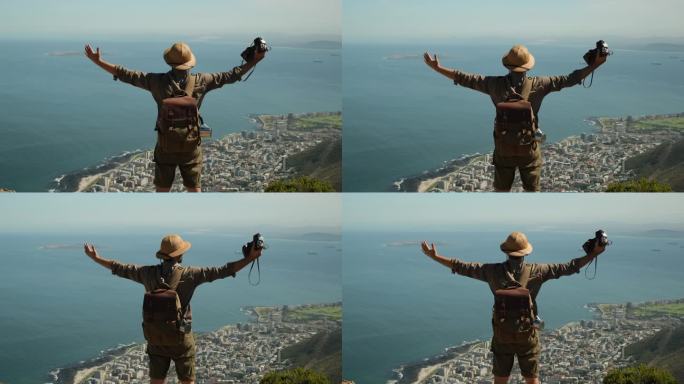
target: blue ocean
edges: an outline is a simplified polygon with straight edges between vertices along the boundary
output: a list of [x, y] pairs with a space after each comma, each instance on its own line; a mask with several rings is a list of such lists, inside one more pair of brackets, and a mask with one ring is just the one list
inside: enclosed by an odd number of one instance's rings
[[[426, 240], [437, 243], [440, 254], [468, 261], [499, 262], [506, 258], [497, 248], [509, 233], [504, 231], [431, 233], [417, 231], [392, 233], [373, 231], [363, 233], [345, 229], [343, 240], [345, 257], [343, 266], [344, 286], [344, 311], [343, 332], [344, 376], [360, 384], [383, 383], [392, 376], [391, 370], [405, 363], [416, 362], [442, 352], [444, 348], [479, 339], [491, 338], [490, 319], [493, 299], [486, 283], [452, 274], [449, 270], [423, 255], [417, 241]], [[591, 318], [591, 314], [584, 306], [588, 303], [620, 303], [684, 297], [684, 283], [680, 267], [684, 245], [684, 237], [669, 238], [640, 235], [621, 235], [612, 233], [613, 244], [599, 257], [596, 277], [592, 281], [594, 266], [590, 265], [586, 276], [584, 269], [579, 274], [546, 282], [537, 299], [541, 316], [545, 319], [547, 328], [555, 328], [571, 321]], [[543, 263], [565, 262], [583, 255], [581, 245], [593, 233], [527, 232], [528, 237], [536, 248], [527, 261]]]
[[[396, 45], [345, 44], [343, 49], [344, 159], [343, 187], [345, 191], [385, 191], [391, 189], [393, 181], [441, 166], [443, 161], [478, 152], [487, 153], [492, 150], [492, 123], [494, 116], [493, 104], [487, 95], [452, 85], [451, 81], [428, 68], [423, 62], [422, 55], [427, 50], [438, 53], [441, 63], [445, 66], [483, 75], [503, 75], [507, 71], [501, 64], [501, 58], [515, 42], [506, 45], [480, 44], [446, 45], [427, 42], [422, 45]], [[593, 86], [588, 90], [578, 86], [547, 96], [540, 111], [540, 127], [547, 133], [549, 143], [593, 129], [583, 121], [591, 116], [622, 116], [681, 112], [684, 104], [684, 52], [651, 52], [622, 49], [619, 45], [611, 45], [615, 53], [595, 74]], [[581, 57], [595, 43], [589, 40], [585, 46], [568, 46], [527, 44], [536, 59], [536, 65], [529, 75], [565, 75], [585, 65]]]
[[[0, 101], [3, 106], [0, 115], [0, 187], [23, 191], [46, 191], [53, 178], [97, 164], [106, 158], [132, 150], [153, 147], [156, 139], [153, 129], [156, 117], [156, 105], [148, 92], [113, 80], [111, 76], [90, 62], [82, 53], [85, 42], [101, 48], [104, 60], [143, 72], [165, 72], [169, 68], [162, 59], [163, 50], [172, 42], [44, 41], [0, 41], [0, 48], [3, 52], [3, 74], [0, 78]], [[314, 49], [281, 47], [276, 45], [265, 60], [259, 63], [253, 76], [246, 82], [232, 84], [208, 94], [202, 108], [204, 119], [214, 130], [214, 137], [221, 137], [228, 133], [254, 129], [248, 118], [248, 114], [279, 114], [292, 112], [341, 111], [341, 59], [339, 50]], [[228, 70], [240, 64], [240, 53], [246, 44], [189, 41], [198, 61], [195, 72], [215, 72]]]
[[[1, 235], [3, 277], [0, 281], [2, 295], [0, 317], [0, 381], [13, 384], [45, 383], [48, 371], [97, 356], [101, 351], [123, 343], [144, 342], [140, 326], [143, 287], [137, 283], [116, 277], [83, 254], [82, 243], [87, 241], [95, 243], [103, 257], [136, 264], [154, 264], [157, 260], [154, 255], [159, 246], [159, 232], [117, 236], [90, 234], [56, 236], [48, 234], [14, 235]], [[340, 242], [306, 241], [283, 238], [268, 238], [269, 247], [261, 258], [261, 284], [252, 287], [248, 280], [248, 267], [240, 272], [235, 279], [229, 278], [198, 287], [193, 300], [193, 330], [199, 332], [211, 331], [225, 325], [249, 320], [239, 311], [242, 306], [292, 305], [341, 301], [342, 295]], [[184, 258], [184, 264], [196, 266], [218, 266], [242, 257], [240, 247], [248, 239], [244, 235], [188, 234], [185, 238], [194, 244]], [[256, 267], [252, 276], [253, 281], [257, 280]]]

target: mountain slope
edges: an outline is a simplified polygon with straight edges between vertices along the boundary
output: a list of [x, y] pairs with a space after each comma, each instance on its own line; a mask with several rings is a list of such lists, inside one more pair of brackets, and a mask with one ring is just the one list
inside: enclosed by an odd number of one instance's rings
[[281, 358], [290, 360], [295, 367], [302, 367], [324, 373], [331, 381], [331, 383], [337, 383], [341, 382], [342, 372], [341, 360], [342, 340], [341, 328], [333, 332], [321, 332], [306, 340], [284, 349], [281, 353]]
[[674, 328], [670, 328], [664, 329], [649, 338], [637, 343], [628, 346], [625, 350], [626, 355], [632, 356], [639, 362], [666, 369], [672, 373], [679, 382], [684, 382], [684, 324]]
[[297, 169], [297, 176], [305, 176], [329, 182], [336, 191], [341, 191], [341, 161], [342, 155], [341, 138], [333, 141], [323, 142], [312, 148], [292, 156], [287, 159], [287, 166]]
[[656, 180], [662, 183], [666, 183], [670, 185], [674, 191], [680, 192], [684, 191], [684, 139], [671, 143], [665, 143], [647, 152], [629, 159], [625, 163], [626, 168], [635, 171], [638, 176]]

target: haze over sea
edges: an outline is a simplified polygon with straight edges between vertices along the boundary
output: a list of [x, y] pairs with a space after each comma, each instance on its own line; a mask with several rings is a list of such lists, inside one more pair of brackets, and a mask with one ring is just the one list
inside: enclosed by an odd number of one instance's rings
[[[343, 50], [344, 156], [343, 187], [345, 191], [385, 191], [391, 189], [393, 181], [442, 166], [442, 162], [466, 154], [491, 152], [494, 109], [488, 95], [455, 86], [451, 81], [428, 68], [423, 62], [422, 53], [428, 51], [438, 54], [442, 65], [468, 72], [486, 75], [504, 75], [507, 71], [501, 64], [501, 58], [515, 42], [497, 44], [479, 43], [448, 45], [427, 41], [422, 44], [377, 44], [345, 43]], [[549, 143], [593, 129], [583, 119], [594, 116], [619, 116], [683, 112], [684, 101], [684, 52], [640, 51], [626, 49], [607, 41], [615, 53], [596, 73], [592, 89], [576, 86], [548, 96], [543, 103], [540, 113], [540, 126], [547, 134]], [[564, 75], [584, 66], [582, 55], [595, 44], [588, 38], [585, 45], [538, 44], [523, 41], [536, 58], [536, 65], [529, 75]]]
[[[486, 284], [469, 278], [452, 275], [448, 269], [429, 259], [419, 249], [418, 240], [434, 241], [442, 255], [480, 262], [500, 262], [506, 258], [497, 248], [509, 233], [504, 231], [437, 233], [426, 233], [419, 230], [390, 233], [375, 231], [360, 232], [345, 230], [343, 240], [345, 258], [343, 266], [344, 284], [344, 313], [343, 330], [344, 376], [360, 384], [383, 383], [392, 376], [391, 370], [405, 363], [415, 362], [442, 352], [443, 348], [478, 339], [489, 339], [491, 335], [490, 315], [493, 298]], [[547, 328], [556, 328], [568, 322], [591, 318], [591, 314], [584, 306], [590, 302], [609, 303], [639, 302], [648, 300], [680, 298], [684, 296], [684, 282], [681, 277], [681, 264], [684, 237], [671, 234], [667, 237], [650, 234], [632, 235], [613, 233], [607, 228], [614, 243], [599, 257], [597, 274], [594, 280], [586, 279], [584, 273], [550, 281], [543, 286], [537, 301]], [[528, 262], [551, 263], [565, 262], [582, 255], [581, 245], [593, 232], [526, 232], [535, 248]], [[589, 278], [593, 273], [593, 264], [589, 271]]]
[[[0, 79], [0, 101], [3, 105], [0, 126], [4, 138], [0, 143], [0, 187], [24, 191], [46, 191], [53, 179], [63, 174], [97, 164], [106, 158], [132, 150], [153, 147], [156, 139], [153, 129], [156, 117], [156, 106], [149, 93], [126, 84], [112, 81], [112, 77], [80, 54], [86, 42], [102, 47], [103, 59], [130, 69], [148, 72], [165, 72], [169, 68], [162, 59], [162, 52], [173, 42], [44, 41], [6, 41], [0, 41], [4, 62], [4, 75]], [[233, 84], [212, 92], [204, 100], [202, 111], [205, 122], [213, 128], [214, 139], [229, 133], [255, 129], [248, 119], [248, 114], [275, 114], [341, 110], [341, 59], [337, 50], [282, 47], [277, 45], [258, 66], [254, 74], [247, 82]], [[188, 41], [197, 57], [195, 72], [215, 72], [228, 70], [241, 63], [240, 53], [249, 42], [243, 44], [205, 41], [201, 42]], [[51, 56], [50, 52], [67, 52], [62, 56]]]
[[[163, 233], [144, 233], [118, 236], [96, 234], [65, 235], [41, 234], [0, 235], [3, 246], [2, 257], [4, 277], [0, 281], [3, 309], [0, 314], [0, 381], [14, 384], [45, 383], [48, 371], [97, 356], [101, 350], [114, 347], [121, 343], [142, 342], [141, 309], [144, 290], [140, 284], [113, 276], [109, 271], [91, 261], [83, 254], [82, 243], [87, 240], [98, 246], [102, 257], [138, 264], [154, 264], [158, 260], [154, 256]], [[291, 238], [266, 238], [270, 247], [261, 258], [261, 283], [254, 287], [248, 284], [248, 267], [240, 272], [235, 279], [229, 278], [204, 285], [198, 288], [193, 299], [193, 330], [197, 332], [211, 331], [225, 325], [249, 320], [239, 311], [242, 306], [292, 305], [341, 301], [342, 297], [340, 242], [300, 240], [295, 236]], [[196, 266], [218, 266], [242, 257], [239, 249], [250, 235], [189, 233], [182, 235], [194, 245], [184, 258], [184, 264]], [[40, 248], [52, 244], [54, 249]], [[251, 278], [256, 280], [256, 267]]]

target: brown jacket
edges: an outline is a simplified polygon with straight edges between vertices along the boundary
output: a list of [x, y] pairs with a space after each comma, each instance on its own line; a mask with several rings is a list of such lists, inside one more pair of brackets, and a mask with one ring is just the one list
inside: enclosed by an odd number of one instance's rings
[[[129, 70], [121, 66], [117, 66], [114, 79], [124, 82], [149, 91], [152, 95], [159, 108], [162, 100], [183, 92], [186, 78], [179, 78], [179, 76], [174, 70], [164, 73], [147, 73]], [[242, 72], [241, 67], [235, 67], [228, 72], [206, 73], [201, 73], [191, 74], [195, 79], [194, 91], [192, 96], [197, 100], [199, 109], [205, 95], [210, 91], [241, 80]]]
[[[472, 262], [464, 262], [457, 259], [452, 259], [452, 273], [461, 275], [487, 282], [492, 292], [501, 289], [512, 286], [521, 286], [517, 281], [520, 277], [519, 273], [514, 273], [509, 262], [483, 264]], [[541, 288], [542, 284], [549, 280], [571, 275], [580, 272], [580, 258], [576, 258], [567, 263], [557, 264], [532, 264], [524, 263], [522, 268], [531, 268], [527, 286], [534, 303], [535, 311], [537, 311], [536, 298]]]
[[[510, 75], [502, 76], [485, 76], [467, 73], [456, 70], [454, 72], [454, 84], [462, 86], [488, 94], [494, 104], [501, 102], [506, 100], [512, 92], [511, 85]], [[579, 84], [582, 79], [582, 70], [576, 70], [568, 75], [563, 76], [537, 77], [527, 77], [526, 81], [532, 81], [532, 87], [528, 101], [531, 103], [535, 116], [537, 116], [543, 99], [548, 93], [559, 91], [564, 88], [573, 86]], [[514, 88], [517, 93], [521, 92], [521, 87]]]
[[201, 284], [232, 276], [234, 277], [236, 272], [232, 263], [228, 263], [220, 267], [186, 267], [179, 264], [167, 261], [160, 264], [144, 266], [140, 266], [131, 264], [123, 264], [115, 261], [112, 266], [111, 270], [112, 274], [129, 279], [144, 285], [146, 292], [159, 288], [160, 277], [160, 272], [167, 282], [171, 280], [171, 272], [176, 273], [182, 273], [181, 278], [176, 290], [180, 300], [183, 310], [185, 310], [185, 318], [188, 323], [192, 321], [192, 315], [190, 305], [190, 301], [196, 288]]

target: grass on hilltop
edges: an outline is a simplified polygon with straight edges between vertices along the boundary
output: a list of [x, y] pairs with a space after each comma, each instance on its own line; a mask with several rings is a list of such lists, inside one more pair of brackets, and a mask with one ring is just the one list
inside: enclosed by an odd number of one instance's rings
[[641, 305], [632, 309], [631, 312], [632, 315], [642, 317], [650, 317], [660, 315], [669, 315], [673, 316], [684, 317], [684, 303], [671, 303], [669, 304], [651, 304]]
[[332, 320], [341, 320], [342, 316], [342, 307], [338, 305], [330, 306], [302, 307], [289, 310], [286, 313], [286, 319], [289, 321], [307, 321], [325, 318]]
[[632, 180], [621, 182], [614, 182], [609, 184], [606, 189], [606, 192], [672, 192], [673, 190], [669, 184], [659, 182], [655, 180], [650, 180], [646, 178], [642, 178], [638, 180]]
[[342, 125], [342, 118], [341, 114], [333, 114], [329, 115], [322, 115], [301, 117], [296, 119], [294, 124], [296, 129], [306, 130], [313, 129], [331, 128], [332, 129], [341, 129]]
[[633, 121], [629, 128], [642, 129], [684, 129], [684, 117], [666, 117], [668, 118], [644, 119]]

